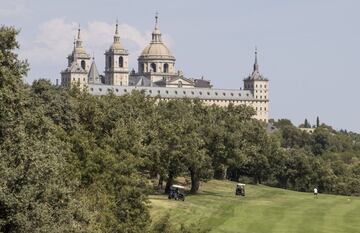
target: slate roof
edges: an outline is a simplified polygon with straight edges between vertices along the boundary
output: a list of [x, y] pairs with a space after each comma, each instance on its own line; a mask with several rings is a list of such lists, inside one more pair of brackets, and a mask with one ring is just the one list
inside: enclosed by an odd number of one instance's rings
[[158, 87], [150, 87], [128, 86], [100, 85], [102, 84], [89, 84], [89, 93], [95, 95], [105, 95], [110, 92], [113, 92], [114, 94], [119, 96], [130, 93], [135, 90], [144, 91], [147, 96], [154, 97], [160, 96], [163, 98], [175, 99], [178, 98], [197, 98], [205, 100], [232, 100], [236, 101], [241, 100], [266, 101], [264, 100], [254, 99], [254, 98], [250, 90], [230, 89], [208, 89], [192, 88]]
[[96, 60], [93, 60], [88, 74], [88, 79], [89, 83], [101, 83], [99, 72], [98, 73], [97, 67], [95, 61]]
[[72, 64], [63, 71], [65, 72], [80, 73], [86, 73], [86, 71], [76, 62], [72, 62]]
[[200, 88], [210, 88], [212, 87], [211, 82], [212, 81], [201, 79], [194, 79], [195, 87]]
[[157, 85], [153, 83], [154, 84], [152, 84], [150, 79], [144, 76], [129, 76], [129, 86], [145, 86], [143, 87], [157, 86]]

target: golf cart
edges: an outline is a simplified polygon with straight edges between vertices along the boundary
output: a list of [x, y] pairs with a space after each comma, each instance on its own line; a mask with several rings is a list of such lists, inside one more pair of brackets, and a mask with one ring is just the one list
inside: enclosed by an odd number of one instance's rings
[[239, 183], [236, 185], [236, 188], [235, 195], [244, 196], [245, 196], [245, 184]]
[[169, 191], [168, 199], [182, 200], [183, 201], [185, 200], [185, 196], [184, 191], [185, 187], [178, 185], [172, 185], [170, 188], [170, 193]]

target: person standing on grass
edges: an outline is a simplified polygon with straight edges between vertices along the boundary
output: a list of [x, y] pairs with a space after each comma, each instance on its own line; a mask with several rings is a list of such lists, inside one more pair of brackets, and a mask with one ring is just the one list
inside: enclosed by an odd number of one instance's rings
[[318, 190], [315, 186], [314, 191], [314, 198], [316, 198], [317, 200], [318, 196]]

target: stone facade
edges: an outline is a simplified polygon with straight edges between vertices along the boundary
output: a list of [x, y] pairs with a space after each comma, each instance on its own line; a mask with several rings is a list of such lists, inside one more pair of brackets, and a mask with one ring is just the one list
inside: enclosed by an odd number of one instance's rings
[[260, 74], [257, 58], [257, 51], [255, 51], [255, 60], [253, 70], [249, 76], [243, 80], [244, 84], [244, 89], [216, 89], [212, 87], [210, 80], [186, 78], [181, 71], [176, 71], [175, 66], [175, 58], [162, 40], [160, 30], [158, 26], [158, 18], [157, 15], [151, 41], [138, 58], [138, 71], [133, 70], [129, 73], [128, 66], [128, 51], [121, 45], [117, 22], [113, 43], [105, 53], [105, 71], [103, 76], [98, 73], [94, 58], [91, 63], [90, 57], [83, 48], [79, 30], [72, 54], [68, 56], [68, 67], [61, 74], [62, 85], [66, 87], [78, 86], [94, 95], [104, 95], [111, 92], [117, 95], [122, 95], [130, 93], [134, 90], [139, 90], [144, 92], [148, 96], [165, 100], [183, 98], [198, 98], [207, 105], [227, 106], [231, 103], [235, 105], [245, 105], [253, 107], [256, 111], [254, 118], [268, 123], [269, 115], [269, 81]]

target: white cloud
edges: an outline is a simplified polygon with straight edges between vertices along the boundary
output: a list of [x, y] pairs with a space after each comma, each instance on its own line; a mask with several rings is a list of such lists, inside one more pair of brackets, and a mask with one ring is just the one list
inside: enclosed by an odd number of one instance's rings
[[77, 26], [75, 23], [65, 23], [64, 18], [57, 18], [46, 22], [42, 24], [38, 27], [38, 32], [36, 38], [32, 41], [25, 41], [26, 45], [26, 49], [20, 50], [21, 56], [28, 59], [31, 64], [51, 64], [55, 63], [64, 62], [65, 57], [71, 52], [72, 44], [75, 33]]
[[[55, 18], [43, 23], [38, 27], [35, 39], [31, 41], [24, 41], [26, 45], [25, 48], [20, 51], [22, 57], [27, 58], [32, 65], [53, 65], [61, 67], [64, 69], [66, 64], [66, 56], [71, 53], [73, 45], [74, 36], [76, 35], [78, 26], [75, 22], [66, 22], [64, 18]], [[115, 25], [100, 21], [94, 21], [85, 26], [81, 26], [81, 36], [83, 40], [83, 44], [87, 51], [91, 56], [94, 52], [98, 65], [99, 71], [103, 69], [103, 55], [106, 49], [108, 49], [112, 42], [115, 28]], [[126, 49], [131, 44], [131, 48], [129, 60], [131, 65], [136, 67], [135, 63], [137, 58], [144, 47], [149, 43], [151, 36], [151, 32], [142, 32], [130, 25], [125, 23], [119, 23], [119, 31], [122, 43]], [[169, 42], [168, 46], [173, 43], [172, 37], [166, 34], [164, 36], [165, 42]]]
[[13, 2], [2, 3], [1, 5], [0, 12], [0, 18], [7, 18], [20, 17], [30, 13], [30, 10], [26, 8], [23, 4], [17, 1], [13, 1]]

